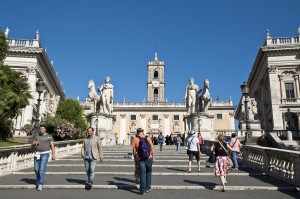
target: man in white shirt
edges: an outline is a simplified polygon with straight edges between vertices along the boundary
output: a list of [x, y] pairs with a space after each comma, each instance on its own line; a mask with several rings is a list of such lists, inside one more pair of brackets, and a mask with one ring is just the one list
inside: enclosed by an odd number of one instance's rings
[[197, 161], [198, 169], [199, 173], [201, 171], [200, 166], [200, 147], [198, 138], [196, 136], [195, 132], [193, 132], [192, 131], [191, 136], [190, 135], [187, 139], [187, 153], [189, 156], [189, 172], [191, 172], [191, 166], [194, 155], [196, 159]]

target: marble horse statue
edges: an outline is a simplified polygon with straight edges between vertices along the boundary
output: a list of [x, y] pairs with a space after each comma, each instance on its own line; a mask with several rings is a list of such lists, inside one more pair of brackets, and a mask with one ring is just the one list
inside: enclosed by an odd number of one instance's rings
[[199, 98], [200, 112], [206, 112], [208, 111], [208, 107], [211, 106], [212, 100], [210, 96], [209, 89], [209, 81], [207, 78], [205, 81], [204, 79], [204, 84], [203, 88], [202, 93]]
[[101, 106], [101, 95], [99, 96], [96, 91], [94, 81], [92, 80], [90, 80], [88, 84], [89, 93], [88, 96], [91, 102], [93, 102], [94, 112], [103, 112], [103, 110], [99, 110], [104, 106]]

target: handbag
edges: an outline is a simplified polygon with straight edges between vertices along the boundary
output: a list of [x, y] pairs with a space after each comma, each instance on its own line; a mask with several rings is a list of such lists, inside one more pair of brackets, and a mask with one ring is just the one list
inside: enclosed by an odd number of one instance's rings
[[233, 165], [233, 163], [230, 157], [228, 155], [227, 158], [227, 166], [232, 167]]
[[213, 163], [217, 162], [216, 161], [216, 157], [215, 153], [212, 152], [209, 156], [208, 161], [208, 162]]

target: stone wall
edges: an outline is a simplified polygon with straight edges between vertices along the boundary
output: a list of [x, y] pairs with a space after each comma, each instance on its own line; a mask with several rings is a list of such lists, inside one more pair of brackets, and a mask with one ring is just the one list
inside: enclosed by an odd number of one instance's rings
[[[252, 146], [243, 146], [240, 154], [239, 155], [239, 162], [244, 166], [266, 173], [268, 176], [276, 178], [295, 185], [300, 186], [300, 152], [296, 151], [286, 150], [279, 149], [266, 147], [256, 146], [250, 145]], [[212, 141], [205, 141], [205, 144], [210, 148], [214, 142]]]

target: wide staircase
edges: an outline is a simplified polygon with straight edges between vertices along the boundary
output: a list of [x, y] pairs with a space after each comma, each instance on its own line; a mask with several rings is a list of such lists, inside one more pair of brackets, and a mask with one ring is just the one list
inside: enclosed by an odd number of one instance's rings
[[32, 168], [22, 170], [15, 172], [11, 175], [0, 177], [0, 198], [82, 198], [86, 197], [93, 198], [168, 198], [244, 198], [286, 198], [300, 198], [299, 190], [296, 186], [270, 177], [263, 173], [241, 166], [238, 171], [230, 170], [227, 180], [227, 191], [221, 193], [220, 178], [213, 175], [214, 165], [207, 162], [208, 157], [204, 152], [201, 156], [201, 172], [198, 172], [196, 162], [194, 159], [191, 173], [188, 172], [188, 160], [185, 147], [181, 147], [179, 151], [175, 151], [175, 146], [164, 146], [163, 151], [159, 152], [159, 147], [155, 146], [156, 159], [153, 165], [152, 180], [152, 191], [144, 196], [140, 196], [138, 191], [139, 185], [135, 181], [133, 174], [134, 170], [134, 162], [132, 158], [130, 146], [112, 146], [108, 147], [103, 147], [104, 151], [104, 163], [97, 162], [96, 174], [93, 188], [87, 192], [85, 189], [86, 175], [84, 165], [79, 153], [64, 158], [49, 162], [47, 169], [46, 180], [43, 190], [39, 192], [35, 190], [35, 175]]

